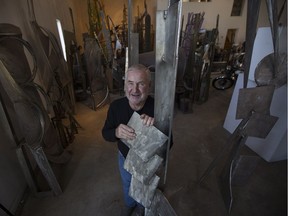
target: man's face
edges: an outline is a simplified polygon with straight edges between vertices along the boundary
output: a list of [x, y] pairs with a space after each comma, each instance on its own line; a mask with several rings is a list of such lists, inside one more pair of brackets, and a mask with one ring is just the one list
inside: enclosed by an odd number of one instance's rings
[[150, 84], [146, 73], [135, 69], [127, 72], [127, 77], [125, 85], [126, 97], [128, 98], [130, 106], [132, 106], [132, 108], [142, 108], [148, 96], [149, 92]]

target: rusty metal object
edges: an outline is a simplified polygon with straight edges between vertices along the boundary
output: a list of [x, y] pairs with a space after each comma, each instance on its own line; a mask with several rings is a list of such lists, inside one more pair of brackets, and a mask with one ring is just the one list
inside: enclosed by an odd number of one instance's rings
[[[247, 115], [240, 123], [233, 133], [229, 138], [225, 145], [210, 164], [198, 181], [199, 184], [201, 184], [211, 171], [215, 168], [217, 164], [224, 155], [224, 153], [228, 152], [228, 158], [225, 162], [223, 169], [218, 182], [220, 187], [224, 202], [229, 213], [230, 213], [232, 206], [233, 201], [232, 184], [232, 178], [235, 174], [235, 170], [234, 170], [237, 166], [239, 155], [241, 149], [244, 145], [248, 136], [258, 136], [261, 138], [265, 138], [271, 130], [278, 119], [279, 118], [259, 113], [252, 110]], [[259, 123], [261, 124], [265, 124], [265, 126], [259, 127]]]
[[240, 89], [239, 92], [236, 114], [236, 119], [242, 119], [247, 117], [251, 111], [252, 110], [256, 111], [255, 112], [269, 115], [270, 113], [270, 108], [274, 91], [274, 86], [260, 86], [262, 87], [248, 88]]
[[[54, 194], [57, 195], [63, 193], [44, 152], [42, 145], [45, 134], [45, 121], [44, 114], [39, 106], [26, 96], [14, 80], [2, 62], [0, 60], [0, 71], [1, 69], [0, 78], [1, 86], [2, 86], [10, 101], [13, 105], [13, 109], [17, 117], [17, 122], [12, 122], [14, 123], [9, 126], [14, 127], [15, 124], [17, 124], [21, 130], [21, 135], [25, 141], [21, 143], [16, 143], [20, 146], [19, 151], [17, 149], [17, 154], [20, 162], [22, 163], [21, 168], [28, 167], [26, 160], [20, 160], [23, 159], [22, 152], [22, 144], [29, 148], [34, 158], [42, 173], [45, 177]], [[23, 169], [25, 176], [32, 176], [30, 172], [32, 170]], [[30, 186], [32, 177], [27, 179]]]
[[279, 24], [280, 13], [278, 17], [277, 1], [273, 0], [266, 0], [266, 3], [270, 25], [273, 44], [274, 52], [264, 57], [258, 64], [255, 70], [255, 80], [258, 86], [273, 85], [278, 88], [287, 83], [287, 53], [279, 52], [279, 37], [280, 33]]
[[[258, 64], [255, 69], [255, 73], [254, 75], [257, 86], [261, 86], [272, 85], [278, 88], [282, 86], [287, 83], [287, 53], [279, 53], [277, 56], [277, 60], [275, 63], [275, 53], [271, 53], [264, 57]], [[275, 72], [275, 68], [274, 66], [277, 62], [277, 69]]]
[[273, 53], [264, 57], [258, 64], [255, 69], [255, 75], [254, 73], [255, 81], [257, 84], [257, 86], [263, 86], [270, 85], [272, 81], [274, 78], [274, 69], [273, 64], [274, 66], [274, 55]]
[[[3, 62], [6, 67], [11, 71], [13, 71], [11, 74], [14, 80], [19, 84], [26, 84], [30, 82], [35, 78], [37, 69], [36, 57], [35, 57], [33, 49], [30, 44], [26, 41], [22, 39], [22, 35], [21, 31], [18, 27], [11, 24], [3, 23], [0, 26], [0, 58]], [[31, 71], [24, 52], [24, 47], [32, 57], [33, 65], [32, 69]], [[22, 65], [20, 66], [15, 66], [14, 60], [17, 59], [18, 63], [17, 65]], [[17, 50], [17, 52], [14, 51]]]
[[271, 130], [274, 126], [278, 119], [279, 118], [274, 116], [258, 113], [257, 112], [253, 114], [249, 121], [249, 122], [246, 127], [246, 134], [247, 136], [256, 137], [260, 138], [265, 139]]

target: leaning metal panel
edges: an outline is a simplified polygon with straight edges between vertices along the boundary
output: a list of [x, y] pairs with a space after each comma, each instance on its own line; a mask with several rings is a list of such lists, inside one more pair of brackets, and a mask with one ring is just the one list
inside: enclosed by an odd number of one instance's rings
[[[155, 72], [155, 106], [154, 110], [155, 116], [155, 126], [161, 131], [169, 137], [171, 137], [171, 131], [173, 119], [174, 105], [177, 72], [178, 60], [178, 50], [179, 46], [181, 22], [182, 10], [182, 1], [177, 1], [172, 3], [171, 5], [171, 1], [167, 11], [157, 11], [156, 16], [156, 33]], [[166, 151], [166, 161], [164, 177], [164, 182], [166, 181], [166, 177], [168, 161], [168, 152], [166, 150], [170, 148], [170, 138], [167, 143], [161, 151], [160, 154], [165, 154]]]
[[129, 66], [136, 64], [140, 63], [139, 62], [139, 34], [137, 33], [130, 33], [130, 47], [131, 45], [130, 50], [131, 54], [130, 55], [130, 59], [128, 61]]
[[44, 135], [44, 124], [45, 124], [42, 110], [40, 108], [36, 103], [34, 103], [26, 97], [5, 67], [0, 59], [0, 71], [1, 69], [0, 78], [0, 82], [2, 86], [5, 90], [11, 101], [14, 105], [15, 112], [17, 116], [18, 120], [18, 124], [22, 127], [22, 132], [24, 137], [33, 156], [46, 179], [49, 185], [53, 191], [56, 196], [62, 193], [61, 187], [58, 182], [48, 161], [41, 145]]
[[275, 87], [273, 86], [260, 86], [262, 87], [248, 88], [240, 89], [239, 92], [236, 115], [236, 119], [242, 119], [247, 117], [251, 111], [252, 110], [256, 111], [255, 112], [269, 115], [270, 113], [270, 108]]
[[252, 115], [250, 120], [249, 121], [246, 126], [246, 135], [260, 138], [265, 139], [270, 132], [274, 126], [278, 119], [278, 117], [257, 113], [257, 112]]
[[261, 1], [259, 0], [256, 0], [252, 1], [248, 1], [247, 10], [247, 14], [246, 33], [246, 41], [245, 62], [244, 81], [244, 88], [248, 87], [247, 86], [250, 67], [252, 55], [254, 41], [256, 36], [256, 32], [258, 19], [260, 8]]
[[180, 34], [180, 26], [182, 10], [182, 2], [180, 1], [171, 5], [167, 11], [157, 11], [156, 18], [157, 18], [156, 39], [156, 65], [155, 80], [156, 84], [155, 89], [155, 124], [161, 131], [167, 135], [169, 134], [169, 127], [170, 123], [173, 113], [173, 107], [175, 95], [175, 88], [177, 71], [178, 57], [178, 49]]

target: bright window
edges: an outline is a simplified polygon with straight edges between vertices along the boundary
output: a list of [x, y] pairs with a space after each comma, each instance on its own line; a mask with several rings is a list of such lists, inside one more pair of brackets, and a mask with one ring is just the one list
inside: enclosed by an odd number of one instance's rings
[[61, 23], [60, 20], [56, 19], [57, 27], [60, 39], [60, 41], [62, 49], [63, 54], [65, 61], [67, 61], [66, 50], [65, 42], [64, 37], [64, 36]]

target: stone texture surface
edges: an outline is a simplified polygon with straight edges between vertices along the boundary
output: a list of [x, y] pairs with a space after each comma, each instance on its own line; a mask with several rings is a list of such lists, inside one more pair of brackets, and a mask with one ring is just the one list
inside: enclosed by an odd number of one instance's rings
[[130, 149], [130, 150], [127, 156], [124, 164], [124, 168], [129, 172], [138, 180], [143, 183], [148, 184], [150, 180], [157, 170], [161, 164], [163, 160], [162, 158], [157, 155], [152, 156], [147, 162], [145, 162], [137, 155], [133, 149]]
[[136, 133], [136, 139], [132, 140], [121, 140], [126, 144], [132, 149], [146, 162], [148, 161], [165, 142], [168, 138], [168, 137], [155, 127], [153, 126], [147, 126], [143, 125], [141, 118], [140, 120], [140, 115], [136, 112], [134, 112], [132, 116], [127, 125], [128, 125], [134, 129]]

